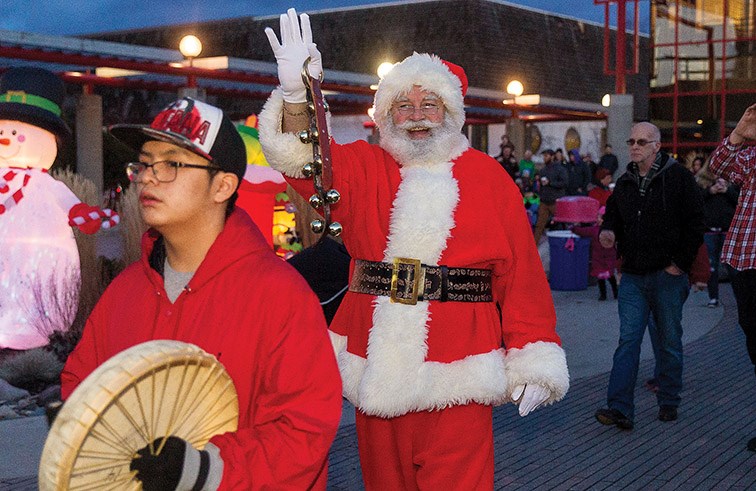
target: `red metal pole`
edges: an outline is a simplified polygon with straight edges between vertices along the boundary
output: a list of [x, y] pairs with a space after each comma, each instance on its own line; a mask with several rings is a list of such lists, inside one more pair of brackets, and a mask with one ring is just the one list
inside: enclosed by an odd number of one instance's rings
[[680, 93], [679, 83], [680, 79], [679, 54], [679, 4], [675, 6], [674, 23], [674, 49], [673, 68], [674, 72], [673, 93], [673, 107], [672, 130], [672, 153], [676, 156], [678, 152], [679, 101]]
[[626, 72], [627, 74], [626, 64], [626, 0], [617, 0], [617, 26], [615, 60], [616, 65], [615, 86], [615, 94], [626, 94]]
[[[726, 127], [727, 89], [728, 85], [727, 76], [727, 40], [727, 24], [730, 19], [728, 19], [728, 0], [724, 0], [723, 10], [725, 14], [723, 17], [722, 54], [721, 65], [722, 69], [720, 87], [720, 110], [719, 133], [719, 139], [720, 141], [725, 138]], [[715, 75], [712, 72], [711, 76], [713, 80]]]
[[197, 86], [196, 75], [190, 71], [193, 67], [193, 60], [190, 56], [189, 60], [189, 68], [190, 70], [187, 79], [187, 87], [190, 88], [196, 88]]

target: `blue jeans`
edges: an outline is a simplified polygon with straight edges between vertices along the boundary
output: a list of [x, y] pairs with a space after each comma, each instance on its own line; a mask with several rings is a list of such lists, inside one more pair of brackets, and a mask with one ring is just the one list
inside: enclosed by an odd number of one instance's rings
[[684, 274], [677, 276], [671, 275], [662, 270], [642, 275], [623, 273], [619, 287], [618, 306], [620, 321], [620, 336], [618, 346], [614, 354], [613, 363], [607, 394], [608, 407], [618, 410], [631, 420], [634, 416], [634, 391], [637, 378], [641, 345], [650, 314], [653, 316], [659, 344], [659, 353], [656, 361], [659, 368], [657, 400], [659, 405], [679, 406], [680, 400], [679, 394], [682, 388], [683, 355], [682, 348], [682, 309], [689, 292], [688, 276]]

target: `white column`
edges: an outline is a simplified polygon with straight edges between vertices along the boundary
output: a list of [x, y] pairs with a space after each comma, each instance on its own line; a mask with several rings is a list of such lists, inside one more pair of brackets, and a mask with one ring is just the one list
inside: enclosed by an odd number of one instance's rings
[[606, 111], [608, 116], [607, 123], [607, 142], [612, 146], [613, 150], [619, 161], [619, 167], [617, 172], [615, 178], [624, 172], [626, 165], [629, 161], [629, 150], [625, 142], [629, 138], [632, 127], [634, 123], [633, 118], [633, 94], [610, 94], [610, 104]]

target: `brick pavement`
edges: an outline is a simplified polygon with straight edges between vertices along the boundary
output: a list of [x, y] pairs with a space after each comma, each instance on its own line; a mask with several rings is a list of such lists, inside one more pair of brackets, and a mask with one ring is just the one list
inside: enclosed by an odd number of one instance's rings
[[[655, 397], [640, 385], [653, 374], [653, 360], [641, 362], [636, 393], [635, 430], [627, 432], [599, 424], [593, 417], [595, 410], [604, 405], [608, 372], [575, 380], [566, 398], [556, 405], [538, 410], [525, 418], [520, 418], [512, 404], [494, 410], [494, 436], [496, 449], [495, 482], [497, 489], [600, 490], [613, 489], [724, 489], [743, 490], [756, 488], [756, 454], [745, 449], [747, 440], [756, 435], [756, 385], [745, 348], [744, 337], [736, 322], [734, 303], [730, 290], [725, 288], [723, 298], [727, 311], [717, 326], [707, 334], [685, 346], [684, 387], [678, 422], [662, 423], [656, 419], [657, 409]], [[330, 453], [330, 472], [328, 490], [362, 490], [354, 424], [341, 427]]]
[[[657, 407], [654, 396], [639, 385], [653, 372], [653, 360], [641, 361], [636, 399], [635, 430], [627, 432], [598, 424], [593, 417], [595, 410], [604, 404], [608, 373], [587, 376], [573, 380], [571, 389], [563, 402], [536, 411], [525, 418], [520, 418], [511, 404], [494, 410], [494, 435], [496, 448], [495, 479], [497, 489], [600, 490], [613, 489], [730, 489], [737, 490], [756, 489], [756, 454], [745, 450], [747, 440], [756, 435], [756, 385], [745, 349], [744, 337], [736, 323], [734, 303], [730, 289], [722, 288], [725, 314], [715, 328], [701, 337], [685, 345], [684, 389], [679, 421], [664, 424], [656, 420]], [[354, 425], [347, 424], [340, 428], [330, 453], [329, 490], [362, 490]], [[36, 476], [3, 479], [0, 475], [0, 491], [31, 491], [37, 489]], [[588, 308], [595, 309], [595, 304], [588, 304]]]

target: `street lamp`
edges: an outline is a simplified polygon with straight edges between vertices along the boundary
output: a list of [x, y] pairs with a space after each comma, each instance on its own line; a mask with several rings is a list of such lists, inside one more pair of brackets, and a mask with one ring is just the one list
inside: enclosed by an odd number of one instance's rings
[[602, 98], [601, 103], [603, 107], [610, 107], [611, 103], [611, 95], [609, 94], [605, 94]]
[[[179, 46], [179, 50], [181, 53], [188, 61], [190, 70], [193, 66], [193, 59], [200, 55], [202, 48], [202, 44], [198, 37], [191, 35], [185, 35], [180, 41]], [[187, 84], [189, 88], [196, 88], [196, 78], [192, 72], [188, 76]]]
[[508, 84], [506, 88], [507, 93], [513, 96], [518, 97], [522, 95], [524, 91], [524, 86], [520, 81], [516, 80], [511, 80]]
[[179, 46], [179, 50], [183, 56], [187, 58], [191, 62], [192, 59], [198, 56], [201, 52], [203, 47], [201, 42], [197, 36], [191, 35], [185, 35], [180, 41]]
[[380, 79], [382, 79], [393, 69], [394, 65], [394, 63], [386, 61], [380, 64], [377, 69], [377, 75], [378, 75]]

